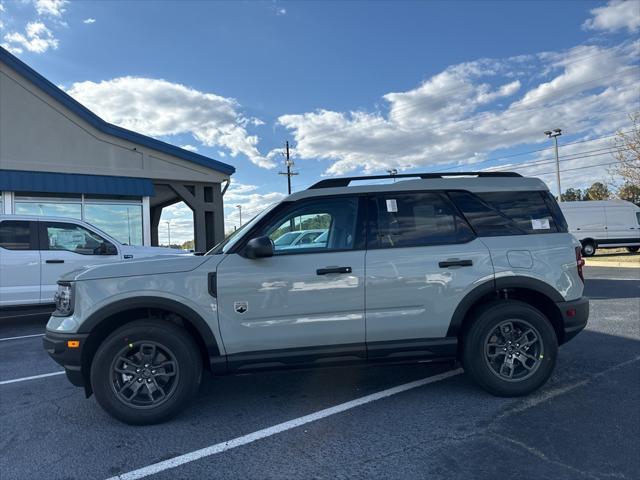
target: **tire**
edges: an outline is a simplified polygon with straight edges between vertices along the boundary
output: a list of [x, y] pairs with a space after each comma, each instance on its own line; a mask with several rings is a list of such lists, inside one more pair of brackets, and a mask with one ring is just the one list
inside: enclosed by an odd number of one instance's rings
[[582, 245], [582, 255], [585, 257], [590, 257], [594, 255], [595, 255], [597, 248], [594, 242], [590, 241], [585, 241]]
[[640, 247], [634, 246], [636, 247], [626, 247], [626, 250], [630, 253], [637, 253], [640, 249]]
[[[558, 348], [556, 333], [549, 320], [539, 311], [530, 305], [520, 301], [504, 300], [488, 304], [477, 311], [473, 322], [464, 334], [462, 359], [465, 371], [477, 384], [490, 393], [497, 396], [511, 397], [526, 395], [540, 388], [549, 378], [555, 366]], [[521, 344], [515, 341], [524, 332], [532, 329], [539, 342], [530, 345], [525, 352], [523, 345], [530, 342], [534, 335], [530, 335]], [[511, 321], [511, 345], [507, 345], [507, 339], [495, 334], [501, 326], [506, 329]], [[503, 348], [487, 347], [488, 343], [499, 345], [502, 341], [512, 354], [512, 360], [508, 360]], [[513, 378], [506, 379], [510, 370]], [[522, 359], [530, 366], [524, 367]], [[516, 342], [521, 347], [515, 348]]]
[[[163, 422], [178, 414], [197, 393], [202, 375], [202, 361], [199, 350], [194, 340], [187, 332], [176, 325], [165, 321], [139, 320], [125, 325], [114, 332], [105, 339], [96, 352], [91, 366], [90, 381], [97, 400], [101, 407], [114, 418], [130, 425], [147, 425]], [[116, 390], [123, 390], [120, 394]]]

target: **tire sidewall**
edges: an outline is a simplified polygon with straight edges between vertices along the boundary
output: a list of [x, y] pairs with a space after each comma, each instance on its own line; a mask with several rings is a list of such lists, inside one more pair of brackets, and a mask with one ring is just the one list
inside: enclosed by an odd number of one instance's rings
[[[124, 423], [140, 425], [158, 423], [169, 419], [181, 411], [197, 391], [200, 383], [202, 368], [202, 363], [197, 345], [187, 332], [175, 325], [168, 322], [140, 320], [127, 324], [114, 332], [102, 342], [95, 355], [91, 367], [90, 379], [92, 388], [99, 404], [111, 415]], [[115, 356], [129, 343], [140, 341], [154, 341], [169, 348], [175, 357], [180, 373], [175, 390], [167, 400], [156, 407], [139, 409], [128, 406], [118, 399], [112, 388], [110, 370]]]
[[[505, 300], [490, 305], [478, 312], [476, 319], [467, 332], [465, 336], [463, 358], [464, 367], [474, 380], [491, 393], [501, 396], [517, 396], [529, 394], [542, 386], [549, 378], [555, 366], [558, 349], [557, 337], [554, 328], [546, 317], [538, 310], [524, 302]], [[539, 333], [543, 343], [543, 358], [541, 364], [533, 375], [521, 381], [510, 382], [501, 379], [493, 373], [485, 360], [485, 347], [484, 343], [489, 333], [501, 322], [509, 319], [524, 320], [531, 324]]]
[[[594, 243], [590, 241], [583, 243], [582, 250], [582, 255], [586, 257], [590, 257], [594, 255], [595, 255], [597, 249]], [[588, 251], [589, 247], [592, 251]]]

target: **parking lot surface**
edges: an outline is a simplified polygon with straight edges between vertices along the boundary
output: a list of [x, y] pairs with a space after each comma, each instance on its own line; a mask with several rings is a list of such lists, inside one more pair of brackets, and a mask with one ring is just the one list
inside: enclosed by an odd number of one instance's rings
[[0, 475], [2, 479], [29, 479], [144, 478], [275, 478], [423, 478], [612, 479], [638, 479], [640, 468], [640, 269], [587, 268], [586, 294], [592, 299], [588, 328], [560, 350], [556, 371], [546, 386], [532, 396], [514, 399], [496, 398], [475, 387], [454, 365], [430, 364], [276, 372], [212, 378], [206, 375], [198, 396], [185, 413], [167, 424], [145, 427], [131, 427], [118, 423], [101, 410], [93, 398], [86, 400], [82, 390], [70, 385], [63, 375], [37, 376], [61, 371], [41, 348], [44, 319], [22, 319], [0, 324]]

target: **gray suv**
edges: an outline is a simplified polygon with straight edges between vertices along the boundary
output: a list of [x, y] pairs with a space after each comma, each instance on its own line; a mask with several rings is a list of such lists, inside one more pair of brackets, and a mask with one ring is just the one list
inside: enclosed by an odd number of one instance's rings
[[[96, 395], [99, 404], [114, 417], [129, 424], [146, 424], [164, 421], [181, 411], [198, 390], [203, 369], [219, 374], [291, 367], [410, 362], [430, 360], [461, 361], [468, 375], [487, 391], [500, 396], [526, 395], [544, 384], [554, 368], [559, 346], [572, 338], [586, 325], [589, 307], [584, 294], [580, 244], [569, 232], [560, 208], [542, 181], [513, 173], [395, 174], [393, 183], [351, 185], [356, 181], [391, 178], [384, 176], [325, 179], [265, 210], [204, 256], [159, 258], [83, 268], [62, 276], [56, 296], [57, 309], [48, 322], [43, 346], [65, 368], [69, 381]], [[317, 230], [324, 240], [281, 249], [272, 241], [294, 230]]]

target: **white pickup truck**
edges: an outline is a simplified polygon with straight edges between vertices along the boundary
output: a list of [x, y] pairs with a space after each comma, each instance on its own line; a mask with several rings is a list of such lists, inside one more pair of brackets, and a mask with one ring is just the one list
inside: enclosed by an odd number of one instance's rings
[[54, 295], [57, 289], [57, 281], [60, 276], [68, 272], [85, 266], [126, 261], [136, 258], [164, 255], [178, 255], [188, 253], [182, 250], [159, 247], [151, 247], [123, 245], [105, 233], [91, 225], [76, 219], [38, 216], [0, 215], [0, 317], [27, 315], [41, 311], [53, 311]]

